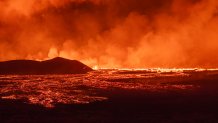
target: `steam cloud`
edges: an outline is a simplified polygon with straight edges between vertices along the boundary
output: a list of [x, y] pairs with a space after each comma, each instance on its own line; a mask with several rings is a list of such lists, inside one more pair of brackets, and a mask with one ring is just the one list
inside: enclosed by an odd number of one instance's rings
[[126, 1], [118, 0], [0, 0], [0, 60], [23, 59], [33, 59], [42, 60], [58, 56], [80, 60], [90, 66], [98, 65], [101, 67], [190, 67], [200, 67], [213, 68], [218, 67], [218, 4], [217, 0], [124, 0]]

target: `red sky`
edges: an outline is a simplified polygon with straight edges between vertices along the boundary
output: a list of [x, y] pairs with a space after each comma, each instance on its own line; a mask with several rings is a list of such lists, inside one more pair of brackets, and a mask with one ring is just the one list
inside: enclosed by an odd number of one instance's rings
[[215, 0], [0, 0], [0, 61], [15, 59], [33, 59], [42, 60], [58, 56], [80, 60], [90, 66], [98, 65], [101, 67], [188, 67], [195, 67], [218, 68], [218, 2]]

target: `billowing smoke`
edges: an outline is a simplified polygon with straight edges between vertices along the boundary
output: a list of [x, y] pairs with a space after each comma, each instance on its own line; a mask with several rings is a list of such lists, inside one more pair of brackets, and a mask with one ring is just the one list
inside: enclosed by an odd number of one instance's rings
[[98, 65], [101, 67], [127, 67], [131, 68], [152, 67], [195, 67], [218, 68], [218, 2], [215, 0], [124, 0], [46, 0], [0, 0], [0, 60], [23, 59], [29, 59], [42, 60], [58, 56], [67, 58], [80, 60], [90, 66]]

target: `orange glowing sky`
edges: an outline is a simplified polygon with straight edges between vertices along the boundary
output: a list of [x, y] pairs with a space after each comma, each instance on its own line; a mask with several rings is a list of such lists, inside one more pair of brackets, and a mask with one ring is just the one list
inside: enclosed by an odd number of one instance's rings
[[218, 64], [218, 4], [217, 0], [0, 0], [0, 61], [15, 59], [29, 59], [42, 60], [58, 56], [67, 58], [80, 60], [90, 66], [98, 65], [101, 67], [125, 67], [129, 68], [154, 67], [194, 67], [217, 68]]

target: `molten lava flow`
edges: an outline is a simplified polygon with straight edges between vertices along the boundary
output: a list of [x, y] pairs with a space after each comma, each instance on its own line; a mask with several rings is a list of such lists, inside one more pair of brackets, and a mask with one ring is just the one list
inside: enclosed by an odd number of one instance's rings
[[132, 90], [141, 91], [147, 94], [149, 92], [163, 92], [168, 91], [179, 92], [183, 91], [186, 93], [191, 90], [198, 88], [197, 83], [190, 83], [186, 80], [199, 80], [199, 76], [195, 77], [196, 76], [189, 76], [196, 74], [197, 70], [191, 72], [193, 73], [185, 73], [185, 72], [173, 69], [167, 73], [163, 69], [160, 73], [159, 69], [135, 70], [101, 70], [93, 71], [87, 74], [57, 75], [0, 75], [0, 99], [24, 100], [29, 103], [34, 104], [41, 105], [45, 107], [51, 108], [58, 104], [85, 104], [98, 101], [103, 101], [109, 99], [108, 93], [114, 93], [114, 91], [125, 90]]
[[42, 60], [58, 56], [73, 59], [77, 59], [90, 66], [99, 66], [99, 68], [191, 68], [218, 68], [218, 45], [217, 41], [218, 25], [217, 23], [218, 19], [218, 4], [217, 0], [136, 0], [126, 0], [124, 1], [116, 0], [28, 0], [2, 0], [0, 3], [0, 60], [25, 59], [33, 59]]

